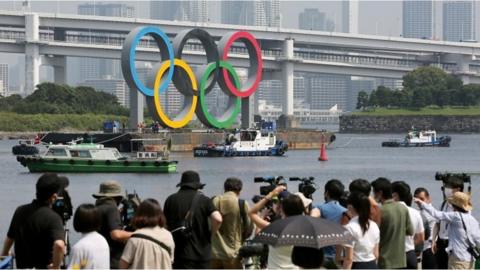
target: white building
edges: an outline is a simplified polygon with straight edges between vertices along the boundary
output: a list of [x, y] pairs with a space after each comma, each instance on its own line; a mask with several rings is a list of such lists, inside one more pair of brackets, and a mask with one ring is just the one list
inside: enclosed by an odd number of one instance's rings
[[342, 0], [342, 32], [346, 33], [357, 34], [359, 33], [359, 4], [358, 0]]

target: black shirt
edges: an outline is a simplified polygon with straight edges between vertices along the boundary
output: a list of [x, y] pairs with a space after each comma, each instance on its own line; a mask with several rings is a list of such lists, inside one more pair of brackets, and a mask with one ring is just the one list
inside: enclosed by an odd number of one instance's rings
[[118, 268], [118, 264], [122, 254], [124, 247], [124, 243], [116, 241], [111, 238], [110, 232], [114, 230], [122, 230], [123, 228], [120, 213], [117, 207], [115, 199], [106, 197], [105, 198], [101, 198], [96, 201], [96, 206], [101, 216], [102, 224], [98, 233], [105, 237], [109, 245], [110, 249], [110, 268]]
[[17, 208], [13, 216], [7, 235], [10, 238], [14, 240], [14, 248], [17, 268], [39, 268], [46, 269], [48, 265], [52, 262], [52, 255], [53, 243], [57, 240], [64, 240], [65, 234], [61, 217], [48, 206], [34, 199], [32, 203], [21, 206]]
[[[194, 214], [192, 220], [193, 235], [186, 243], [174, 237], [175, 245], [175, 260], [180, 259], [199, 261], [208, 261], [211, 257], [211, 233], [208, 220], [211, 214], [216, 210], [211, 199], [200, 193], [198, 201], [193, 210]], [[173, 230], [178, 227], [180, 223], [185, 217], [191, 206], [194, 197], [197, 191], [189, 188], [181, 188], [178, 192], [169, 196], [165, 202], [164, 211], [167, 221], [168, 230]]]

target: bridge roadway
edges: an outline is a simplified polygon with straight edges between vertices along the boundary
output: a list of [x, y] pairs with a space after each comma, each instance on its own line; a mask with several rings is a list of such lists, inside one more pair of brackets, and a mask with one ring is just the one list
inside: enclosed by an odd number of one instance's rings
[[[277, 78], [283, 80], [285, 94], [284, 113], [293, 115], [293, 72], [303, 72], [345, 74], [356, 76], [400, 78], [407, 72], [417, 67], [425, 65], [436, 65], [449, 72], [457, 74], [466, 82], [480, 82], [480, 63], [475, 60], [480, 57], [480, 45], [476, 43], [460, 42], [450, 42], [375, 36], [262, 27], [242, 26], [242, 30], [250, 31], [261, 44], [265, 78]], [[0, 52], [25, 54], [26, 64], [25, 80], [27, 93], [32, 91], [39, 80], [39, 68], [41, 64], [54, 66], [55, 81], [65, 82], [65, 57], [94, 57], [116, 59], [120, 58], [121, 45], [126, 34], [136, 26], [156, 25], [172, 37], [182, 29], [198, 27], [205, 29], [217, 40], [227, 32], [238, 30], [239, 26], [206, 23], [175, 22], [144, 19], [122, 18], [63, 14], [27, 13], [22, 12], [0, 11]], [[138, 49], [137, 60], [150, 61], [159, 57], [156, 47], [146, 37]], [[185, 59], [193, 64], [203, 63], [205, 59], [203, 50], [199, 44], [191, 41], [185, 51]], [[234, 66], [245, 67], [248, 63], [245, 48], [238, 46], [233, 48], [229, 55]]]

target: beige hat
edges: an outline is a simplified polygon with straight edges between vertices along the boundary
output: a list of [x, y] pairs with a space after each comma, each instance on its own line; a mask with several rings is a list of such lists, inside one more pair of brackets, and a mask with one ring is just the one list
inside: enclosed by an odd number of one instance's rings
[[293, 194], [301, 198], [302, 201], [305, 208], [309, 206], [312, 202], [312, 200], [305, 197], [303, 193], [299, 192], [297, 192]]
[[91, 195], [95, 198], [108, 197], [123, 197], [124, 193], [120, 185], [117, 181], [111, 180], [100, 183], [99, 192]]
[[473, 208], [472, 203], [471, 205], [470, 197], [467, 193], [461, 192], [455, 192], [452, 196], [448, 198], [448, 202], [453, 205], [458, 207], [466, 211], [471, 211]]

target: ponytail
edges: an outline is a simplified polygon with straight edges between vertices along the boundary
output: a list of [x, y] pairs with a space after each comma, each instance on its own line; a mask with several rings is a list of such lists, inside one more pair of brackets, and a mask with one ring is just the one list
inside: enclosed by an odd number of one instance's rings
[[365, 232], [369, 229], [370, 205], [369, 197], [361, 193], [355, 192], [351, 194], [350, 195], [348, 199], [348, 204], [352, 205], [353, 209], [354, 208], [358, 215], [358, 220], [364, 236]]

